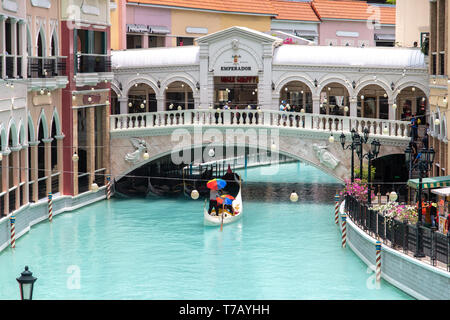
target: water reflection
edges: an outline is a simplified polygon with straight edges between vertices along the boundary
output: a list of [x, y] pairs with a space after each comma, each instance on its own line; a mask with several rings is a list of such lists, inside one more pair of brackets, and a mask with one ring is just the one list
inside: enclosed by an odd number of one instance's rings
[[332, 183], [322, 184], [298, 182], [300, 183], [254, 182], [248, 182], [243, 184], [242, 194], [244, 202], [245, 201], [280, 202], [290, 201], [289, 196], [293, 190], [299, 195], [299, 202], [328, 203], [333, 202], [336, 191], [341, 189], [342, 185], [338, 183]]

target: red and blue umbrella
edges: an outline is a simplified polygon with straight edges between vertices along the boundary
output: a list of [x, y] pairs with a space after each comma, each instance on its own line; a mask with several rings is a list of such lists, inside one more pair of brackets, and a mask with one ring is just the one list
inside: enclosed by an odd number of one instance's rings
[[218, 190], [223, 189], [226, 185], [226, 181], [222, 179], [213, 179], [207, 182], [207, 187], [210, 189], [214, 190]]
[[216, 198], [217, 203], [220, 204], [227, 205], [231, 205], [233, 201], [235, 198], [230, 195], [223, 195], [221, 196]]

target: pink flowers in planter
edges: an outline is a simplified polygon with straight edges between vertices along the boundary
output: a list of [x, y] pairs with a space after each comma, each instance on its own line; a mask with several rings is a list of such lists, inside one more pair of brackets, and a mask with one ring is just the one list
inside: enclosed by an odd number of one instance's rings
[[388, 219], [395, 219], [412, 224], [416, 224], [418, 219], [417, 211], [415, 206], [405, 205], [401, 205], [396, 202], [388, 202], [387, 204], [379, 205], [375, 205], [370, 209], [379, 212]]
[[[368, 189], [368, 185], [360, 179], [355, 179], [355, 180], [352, 184], [350, 180], [345, 180], [345, 185], [344, 189], [340, 192], [340, 196], [343, 196], [348, 195], [352, 196], [356, 199], [361, 202], [363, 202], [367, 201]], [[373, 192], [372, 192], [371, 196], [373, 200], [375, 196]]]

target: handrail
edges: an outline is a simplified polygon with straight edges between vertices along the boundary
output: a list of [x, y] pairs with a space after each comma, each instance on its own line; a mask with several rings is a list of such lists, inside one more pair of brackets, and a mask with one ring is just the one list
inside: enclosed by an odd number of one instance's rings
[[110, 124], [111, 132], [127, 130], [145, 129], [167, 127], [193, 125], [234, 126], [259, 127], [264, 126], [284, 128], [291, 128], [316, 131], [329, 132], [342, 132], [347, 133], [354, 129], [358, 132], [362, 132], [367, 127], [370, 133], [380, 136], [388, 136], [405, 138], [409, 136], [409, 122], [407, 121], [354, 117], [296, 112], [290, 112], [271, 110], [240, 109], [222, 110], [218, 111], [213, 109], [191, 109], [187, 110], [166, 111], [112, 115], [110, 117]]
[[53, 59], [64, 58], [64, 59], [68, 57], [66, 56], [26, 56], [27, 58], [32, 59]]
[[77, 56], [99, 56], [103, 57], [108, 56], [112, 56], [109, 54], [99, 54], [89, 53], [85, 53], [77, 52]]

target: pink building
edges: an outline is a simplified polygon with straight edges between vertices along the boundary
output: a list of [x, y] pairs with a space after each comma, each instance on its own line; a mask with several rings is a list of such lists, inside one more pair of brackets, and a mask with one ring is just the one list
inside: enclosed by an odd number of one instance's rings
[[123, 29], [127, 32], [120, 37], [126, 37], [121, 41], [126, 41], [126, 48], [135, 48], [168, 47], [172, 45], [172, 39], [168, 36], [171, 32], [171, 9], [159, 8], [145, 6], [140, 6], [128, 4], [126, 7], [126, 21], [122, 22], [125, 24]]
[[342, 1], [328, 0], [312, 0], [311, 5], [321, 21], [319, 28], [319, 45], [348, 46], [394, 46], [395, 42], [395, 6], [383, 5], [373, 5], [363, 1], [356, 1], [346, 0]]

